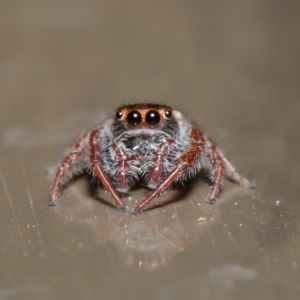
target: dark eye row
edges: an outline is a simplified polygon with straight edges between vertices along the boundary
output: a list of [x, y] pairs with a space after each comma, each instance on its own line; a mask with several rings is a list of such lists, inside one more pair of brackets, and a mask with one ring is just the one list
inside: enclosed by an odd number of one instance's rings
[[[142, 117], [139, 111], [132, 110], [127, 116], [127, 120], [128, 124], [134, 127], [140, 125], [142, 121]], [[156, 126], [160, 121], [160, 115], [157, 111], [153, 110], [149, 110], [151, 111], [148, 111], [145, 117], [145, 121], [147, 125], [152, 126]], [[169, 119], [172, 117], [172, 113], [170, 110], [166, 110], [165, 115], [165, 119]], [[123, 116], [123, 113], [119, 111], [119, 112], [116, 113], [116, 118], [117, 120], [121, 120]]]

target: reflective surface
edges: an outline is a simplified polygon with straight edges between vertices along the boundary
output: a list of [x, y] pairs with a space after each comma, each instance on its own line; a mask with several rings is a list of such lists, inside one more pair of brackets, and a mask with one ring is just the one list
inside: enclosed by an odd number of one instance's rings
[[[2, 206], [0, 212], [0, 265], [0, 299], [258, 299], [298, 299], [300, 290], [299, 187], [300, 140], [298, 131], [300, 110], [299, 65], [299, 5], [297, 1], [287, 4], [277, 1], [236, 1], [222, 4], [215, 2], [157, 2], [89, 1], [84, 3], [77, 1], [10, 1], [0, 3], [1, 44], [0, 57], [1, 94], [0, 127], [1, 138], [0, 157], [0, 193]], [[186, 111], [225, 151], [238, 170], [257, 183], [255, 191], [247, 191], [227, 181], [217, 204], [209, 207], [204, 200], [208, 190], [208, 183], [201, 174], [184, 187], [171, 190], [156, 200], [157, 206], [140, 215], [122, 214], [110, 206], [110, 196], [104, 191], [90, 187], [90, 179], [83, 177], [73, 182], [64, 192], [60, 203], [55, 207], [47, 207], [51, 181], [45, 174], [45, 169], [59, 160], [61, 154], [80, 130], [103, 120], [119, 105], [137, 101], [157, 101]], [[138, 187], [125, 199], [131, 207], [148, 191]]]

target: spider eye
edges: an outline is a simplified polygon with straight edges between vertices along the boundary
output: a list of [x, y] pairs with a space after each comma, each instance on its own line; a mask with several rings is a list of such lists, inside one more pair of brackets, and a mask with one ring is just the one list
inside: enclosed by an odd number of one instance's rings
[[137, 126], [141, 124], [142, 120], [141, 114], [137, 111], [131, 111], [127, 116], [127, 121], [129, 125], [133, 126]]
[[117, 120], [121, 120], [123, 116], [123, 113], [120, 111], [116, 112], [116, 115], [115, 116]]
[[172, 116], [172, 111], [170, 110], [166, 110], [165, 113], [165, 117], [166, 119], [170, 119]]
[[145, 117], [145, 120], [147, 124], [147, 125], [152, 126], [153, 126], [157, 125], [160, 121], [160, 116], [158, 112], [154, 110], [150, 110], [149, 113], [148, 111]]

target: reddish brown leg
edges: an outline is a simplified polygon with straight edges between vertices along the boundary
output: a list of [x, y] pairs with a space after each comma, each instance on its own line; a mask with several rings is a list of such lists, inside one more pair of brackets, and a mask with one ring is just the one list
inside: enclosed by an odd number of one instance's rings
[[136, 214], [143, 211], [149, 203], [167, 189], [182, 173], [195, 163], [197, 159], [202, 153], [204, 141], [203, 137], [201, 133], [198, 129], [193, 127], [191, 131], [191, 135], [192, 143], [186, 151], [178, 160], [178, 164], [167, 176], [158, 186], [156, 190], [154, 191], [133, 209], [132, 212]]
[[128, 157], [124, 152], [124, 150], [116, 143], [112, 143], [112, 147], [115, 151], [115, 152], [118, 157], [118, 164], [119, 168], [118, 177], [116, 188], [119, 192], [123, 193], [127, 193], [129, 189], [131, 184], [130, 179], [131, 178], [128, 174], [129, 167], [127, 166]]
[[171, 139], [166, 139], [162, 145], [159, 151], [157, 151], [155, 161], [153, 161], [153, 168], [149, 171], [148, 178], [147, 186], [150, 188], [156, 188], [160, 181], [163, 174], [162, 175], [164, 157], [169, 149], [171, 144], [175, 142]]
[[136, 214], [143, 211], [148, 204], [154, 199], [157, 197], [169, 187], [179, 176], [185, 168], [187, 166], [183, 163], [181, 163], [172, 171], [169, 174], [164, 180], [157, 188], [155, 191], [154, 191], [140, 203], [134, 208], [132, 210], [133, 213]]
[[246, 187], [252, 188], [256, 185], [250, 181], [239, 174], [228, 160], [220, 149], [216, 149], [215, 145], [211, 140], [207, 139], [206, 142], [207, 150], [206, 154], [208, 157], [212, 166], [212, 179], [213, 183], [209, 194], [206, 202], [213, 204], [215, 202], [221, 187], [224, 172], [228, 178], [241, 184]]
[[72, 176], [75, 172], [75, 167], [76, 167], [79, 160], [80, 156], [88, 145], [85, 143], [85, 139], [87, 135], [84, 133], [79, 136], [76, 140], [74, 148], [64, 159], [57, 172], [56, 175], [53, 187], [52, 188], [50, 196], [50, 199], [48, 203], [51, 207], [52, 206], [56, 205], [58, 200], [60, 197], [61, 191], [66, 181], [66, 177], [72, 177]]
[[217, 197], [219, 193], [222, 183], [223, 175], [224, 171], [224, 167], [223, 163], [214, 148], [213, 150], [212, 148], [211, 159], [213, 169], [212, 172], [212, 186], [210, 187], [210, 191], [206, 201], [211, 204], [215, 203]]
[[91, 167], [93, 171], [104, 186], [105, 188], [110, 194], [114, 200], [116, 204], [120, 209], [120, 210], [124, 212], [128, 210], [128, 208], [123, 201], [119, 196], [115, 190], [110, 180], [106, 174], [105, 173], [102, 166], [99, 151], [99, 145], [101, 144], [101, 140], [99, 134], [99, 130], [93, 130], [90, 136], [90, 140], [89, 143], [90, 147], [91, 155], [90, 154]]
[[217, 151], [222, 160], [224, 164], [225, 170], [225, 174], [229, 179], [234, 181], [248, 188], [254, 188], [255, 186], [255, 182], [250, 181], [246, 178], [239, 174], [231, 163], [230, 163], [221, 150], [217, 149]]

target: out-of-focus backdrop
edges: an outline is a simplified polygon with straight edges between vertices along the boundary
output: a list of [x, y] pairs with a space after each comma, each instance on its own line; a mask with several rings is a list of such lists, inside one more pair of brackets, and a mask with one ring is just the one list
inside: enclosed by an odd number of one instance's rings
[[[300, 229], [299, 172], [300, 56], [300, 1], [68, 1], [18, 1], [0, 2], [0, 198], [0, 299], [239, 299], [298, 299], [300, 291]], [[209, 184], [200, 176], [183, 188], [170, 191], [155, 201], [160, 205], [140, 215], [122, 214], [101, 200], [111, 201], [103, 190], [91, 194], [88, 178], [80, 178], [66, 189], [57, 207], [47, 207], [51, 181], [45, 174], [45, 169], [59, 160], [63, 151], [82, 128], [90, 127], [111, 115], [113, 109], [121, 104], [142, 101], [162, 102], [186, 112], [221, 146], [239, 171], [258, 183], [255, 191], [246, 191], [227, 181], [218, 203], [211, 207], [204, 201]], [[132, 206], [148, 191], [138, 188], [124, 199]]]

